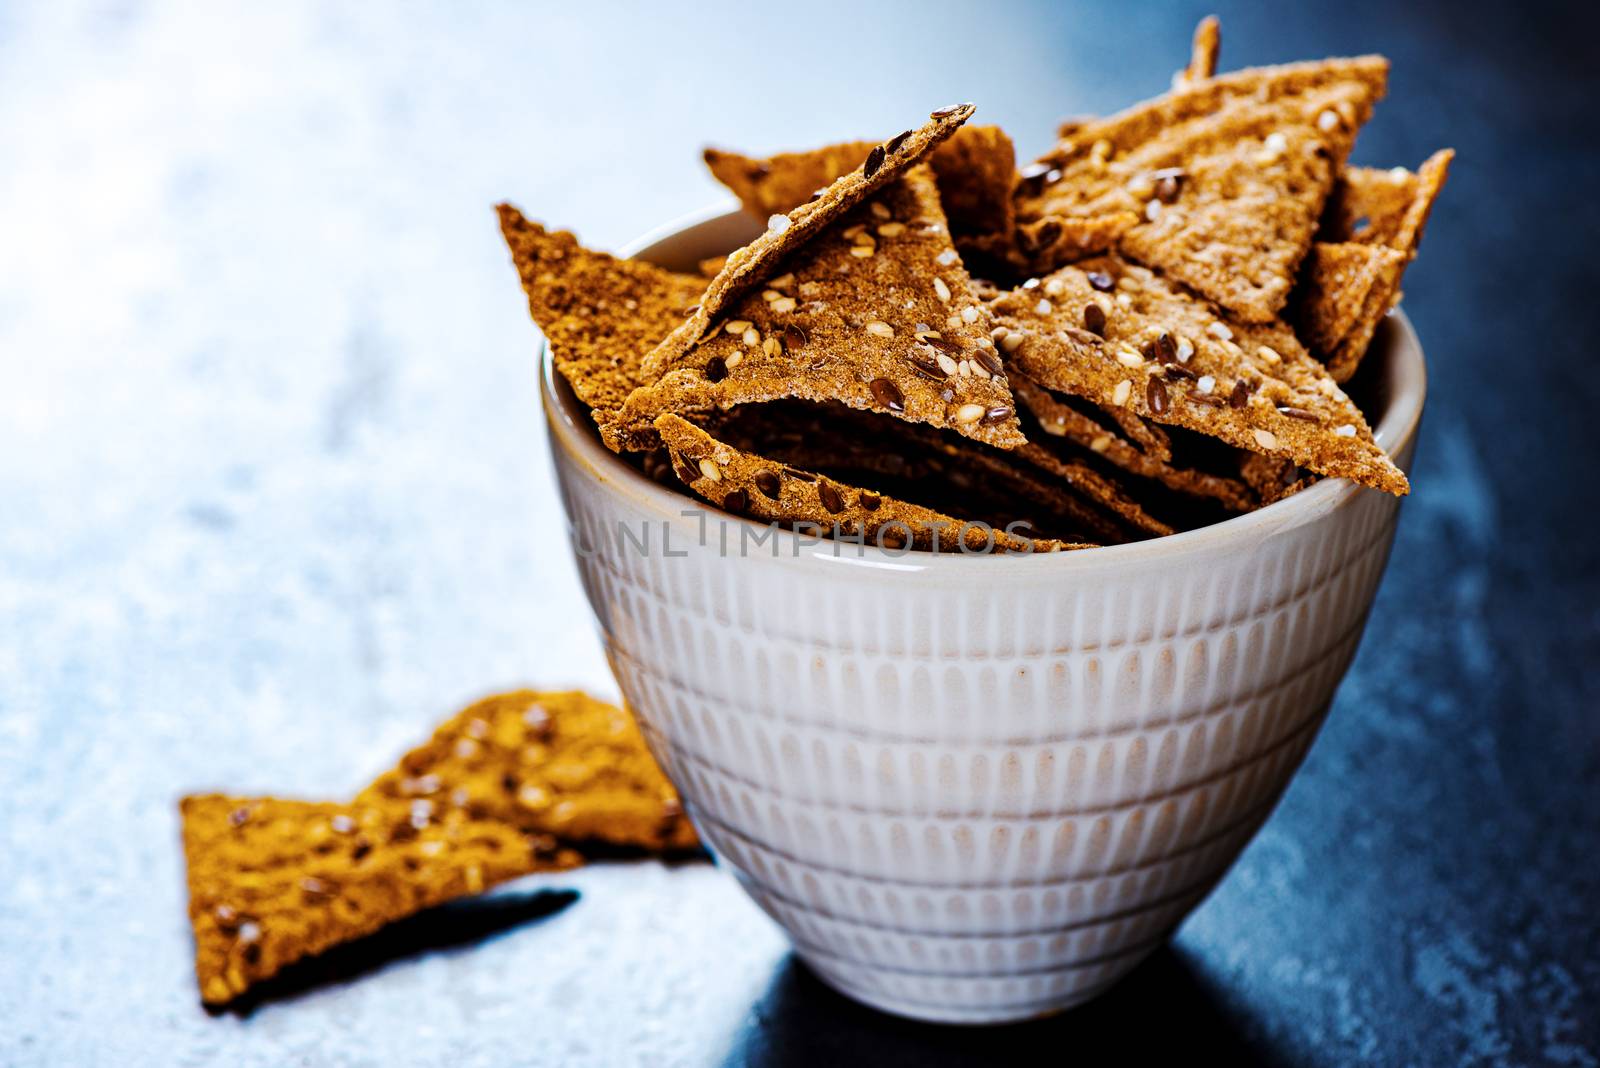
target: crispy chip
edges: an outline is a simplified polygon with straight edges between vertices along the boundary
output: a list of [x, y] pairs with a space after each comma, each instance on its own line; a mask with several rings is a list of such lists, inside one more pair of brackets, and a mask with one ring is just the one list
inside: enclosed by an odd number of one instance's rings
[[1400, 168], [1386, 171], [1363, 168], [1349, 168], [1334, 187], [1319, 235], [1304, 265], [1290, 314], [1307, 345], [1324, 359], [1335, 381], [1345, 382], [1354, 374], [1380, 321], [1398, 300], [1403, 272], [1416, 255], [1427, 218], [1447, 176], [1454, 152], [1447, 149], [1434, 153], [1415, 174]]
[[[1362, 57], [1239, 71], [1193, 84], [1104, 120], [1085, 124], [1027, 171], [1019, 193], [1018, 217], [1024, 229], [1047, 220], [1096, 220], [1132, 212], [1140, 219], [1117, 239], [1120, 252], [1194, 288], [1247, 322], [1270, 322], [1285, 303], [1335, 177], [1359, 129], [1384, 91], [1388, 65], [1381, 57]], [[1048, 270], [1063, 261], [1057, 246], [1038, 241], [1037, 270]]]
[[204, 1003], [224, 1005], [291, 963], [372, 932], [393, 921], [521, 875], [570, 868], [580, 862], [577, 855], [497, 820], [477, 818], [458, 808], [437, 808], [430, 802], [343, 805], [211, 794], [186, 797], [181, 803], [182, 834], [188, 870], [189, 914], [196, 941], [196, 976]]
[[527, 296], [531, 315], [549, 343], [554, 363], [580, 400], [598, 412], [617, 408], [640, 381], [642, 358], [686, 318], [706, 287], [705, 279], [673, 273], [640, 261], [623, 260], [584, 248], [571, 233], [550, 230], [526, 219], [509, 203], [497, 206], [502, 230]]
[[867, 475], [887, 480], [900, 498], [963, 518], [983, 519], [998, 528], [1022, 520], [1039, 535], [1067, 541], [1091, 541], [1108, 544], [1172, 532], [1171, 526], [1150, 515], [1116, 484], [1082, 462], [1040, 448], [1031, 442], [1010, 450], [994, 449], [936, 429], [851, 410], [838, 405], [748, 405], [732, 411], [710, 429], [719, 442], [795, 467], [851, 479]]
[[900, 135], [873, 149], [860, 167], [837, 179], [814, 199], [785, 213], [774, 213], [765, 232], [752, 243], [731, 253], [722, 271], [710, 282], [698, 307], [688, 320], [676, 328], [646, 359], [644, 367], [647, 382], [672, 366], [715, 325], [734, 302], [773, 272], [777, 263], [835, 220], [892, 183], [955, 132], [976, 110], [970, 103], [937, 109], [923, 126]]
[[954, 430], [992, 445], [1009, 446], [1023, 442], [993, 340], [991, 313], [973, 294], [964, 267], [951, 244], [930, 171], [919, 167], [853, 209], [830, 228], [786, 258], [763, 292], [750, 294], [717, 320], [715, 332], [662, 370], [659, 379], [635, 392], [602, 435], [613, 448], [649, 448], [655, 441], [648, 432], [657, 416], [790, 398], [841, 403]]
[[667, 413], [656, 420], [657, 431], [674, 458], [674, 466], [684, 484], [710, 502], [735, 515], [791, 526], [821, 535], [834, 531], [881, 548], [981, 552], [997, 549], [1011, 552], [1050, 551], [1089, 547], [1085, 544], [1033, 539], [980, 523], [964, 521], [928, 508], [735, 449], [680, 417]]
[[[984, 252], [1003, 254], [1009, 248], [1014, 222], [1015, 151], [1011, 139], [998, 126], [963, 126], [929, 156], [952, 233], [959, 248], [971, 243]], [[747, 211], [762, 217], [791, 210], [843, 175], [860, 166], [878, 142], [852, 141], [803, 152], [781, 153], [761, 160], [708, 146], [703, 157], [713, 175], [733, 192]]]
[[629, 713], [578, 691], [543, 693], [523, 690], [489, 697], [468, 707], [437, 728], [430, 741], [406, 754], [396, 767], [384, 773], [361, 793], [358, 802], [411, 802], [422, 798], [443, 808], [463, 808], [474, 818], [489, 819], [520, 828], [524, 833], [553, 835], [570, 845], [598, 843], [666, 852], [694, 849], [698, 841], [673, 787], [657, 767]]
[[1180, 494], [1214, 499], [1231, 511], [1250, 511], [1257, 503], [1248, 486], [1238, 480], [1195, 469], [1176, 467], [1170, 461], [1170, 454], [1164, 458], [1145, 452], [1062, 399], [1021, 375], [1013, 373], [1010, 379], [1016, 398], [1032, 415], [1046, 434], [1068, 439], [1102, 457], [1110, 464], [1133, 475], [1153, 480]]
[[1191, 56], [1188, 66], [1176, 75], [1174, 81], [1175, 88], [1202, 82], [1215, 76], [1220, 48], [1220, 21], [1215, 15], [1208, 15], [1198, 23], [1193, 35]]
[[1024, 335], [1009, 358], [1024, 375], [1043, 385], [1106, 405], [1126, 407], [1155, 421], [1184, 426], [1252, 451], [1288, 458], [1316, 471], [1401, 495], [1409, 490], [1408, 481], [1376, 444], [1361, 413], [1283, 324], [1230, 324], [1204, 302], [1186, 294], [1144, 268], [1108, 257], [1056, 271], [1036, 290], [1017, 290], [990, 305], [1003, 325]]

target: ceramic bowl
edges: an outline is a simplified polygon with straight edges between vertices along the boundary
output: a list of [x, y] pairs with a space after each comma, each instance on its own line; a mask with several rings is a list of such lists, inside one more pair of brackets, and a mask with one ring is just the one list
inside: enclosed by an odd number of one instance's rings
[[[602, 447], [583, 408], [543, 360], [542, 386], [559, 485], [582, 578], [619, 685], [705, 840], [823, 980], [861, 1002], [904, 1016], [949, 1023], [1007, 1022], [1063, 1009], [1097, 996], [1164, 942], [1218, 881], [1269, 814], [1309, 748], [1359, 642], [1393, 540], [1400, 500], [1341, 480], [1324, 480], [1285, 501], [1212, 526], [1151, 541], [1061, 554], [979, 556], [896, 553], [781, 533], [750, 551], [746, 534], [768, 531], [649, 481]], [[1364, 374], [1377, 439], [1407, 467], [1426, 391], [1423, 355], [1410, 325], [1397, 313], [1381, 328]], [[752, 239], [760, 225], [731, 212], [703, 218], [647, 240], [639, 257], [682, 270]]]

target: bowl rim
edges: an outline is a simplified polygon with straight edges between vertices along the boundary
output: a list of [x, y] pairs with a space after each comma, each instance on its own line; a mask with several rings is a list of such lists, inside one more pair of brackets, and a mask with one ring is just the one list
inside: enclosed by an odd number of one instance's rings
[[[776, 541], [788, 544], [792, 551], [773, 554], [775, 560], [847, 562], [896, 571], [965, 567], [1000, 568], [1004, 562], [1028, 568], [1028, 577], [1039, 578], [1042, 567], [1069, 571], [1151, 559], [1244, 550], [1284, 531], [1321, 522], [1365, 493], [1381, 493], [1341, 478], [1324, 478], [1301, 492], [1257, 510], [1194, 529], [1142, 541], [1061, 552], [1012, 554], [895, 550], [849, 541], [807, 539], [795, 547], [802, 534], [780, 530]], [[658, 484], [603, 446], [587, 410], [556, 372], [546, 341], [540, 333], [537, 359], [541, 399], [553, 444], [578, 462], [596, 481], [629, 498], [655, 520], [676, 527], [688, 527], [686, 509], [696, 506], [723, 521], [766, 531], [768, 524], [727, 513], [707, 502]], [[1424, 406], [1427, 382], [1425, 355], [1410, 320], [1397, 307], [1373, 338], [1383, 349], [1371, 355], [1386, 362], [1390, 401], [1373, 431], [1377, 441], [1399, 464], [1413, 443]], [[758, 228], [760, 222], [721, 202], [655, 228], [624, 246], [620, 255], [652, 262], [666, 244], [693, 240], [696, 231], [727, 228], [738, 219]]]

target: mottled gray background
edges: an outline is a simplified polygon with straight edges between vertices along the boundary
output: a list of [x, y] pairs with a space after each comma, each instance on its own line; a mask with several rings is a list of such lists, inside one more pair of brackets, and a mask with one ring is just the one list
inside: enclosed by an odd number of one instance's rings
[[1600, 700], [1593, 458], [1596, 444], [1592, 262], [1576, 246], [1597, 229], [1593, 41], [1574, 7], [1353, 4], [1225, 6], [1224, 66], [1373, 49], [1397, 60], [1391, 96], [1356, 151], [1362, 162], [1414, 165], [1443, 143], [1462, 151], [1407, 295], [1434, 377], [1413, 495], [1367, 641], [1300, 779], [1233, 874], [1166, 950], [1100, 1003], [1047, 1023], [986, 1033], [906, 1025], [848, 1004], [789, 961], [780, 935], [722, 875], [705, 866], [610, 865], [512, 889], [574, 888], [579, 901], [472, 947], [407, 955], [353, 983], [318, 986], [245, 1017], [208, 1018], [195, 1003], [173, 800], [203, 787], [322, 796], [349, 793], [459, 703], [522, 682], [612, 690], [565, 548], [536, 400], [532, 331], [489, 206], [503, 196], [605, 248], [721, 198], [696, 156], [705, 140], [764, 151], [905, 128], [933, 106], [969, 98], [1037, 153], [1062, 115], [1105, 111], [1160, 90], [1184, 59], [1197, 5], [327, 5], [300, 1], [250, 5], [0, 2], [0, 1065], [959, 1064], [1040, 1048], [1082, 1063], [1220, 1055], [1235, 1064], [1600, 1064]]

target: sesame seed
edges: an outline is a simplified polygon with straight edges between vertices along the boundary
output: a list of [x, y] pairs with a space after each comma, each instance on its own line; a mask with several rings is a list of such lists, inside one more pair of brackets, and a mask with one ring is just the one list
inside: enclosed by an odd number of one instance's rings
[[1207, 333], [1221, 340], [1229, 340], [1233, 337], [1233, 333], [1228, 326], [1220, 321], [1213, 321], [1207, 328]]
[[1044, 291], [1048, 296], [1055, 297], [1059, 297], [1065, 290], [1065, 285], [1061, 278], [1056, 277], [1052, 277], [1044, 283]]
[[780, 297], [771, 303], [771, 310], [777, 313], [786, 313], [794, 311], [797, 306], [797, 302], [792, 297]]
[[751, 322], [746, 320], [732, 320], [725, 323], [724, 328], [725, 332], [729, 334], [741, 334], [752, 326]]
[[1204, 375], [1199, 378], [1196, 383], [1196, 389], [1203, 394], [1211, 394], [1214, 390], [1216, 383], [1215, 377], [1209, 375]]
[[1006, 331], [999, 344], [1000, 349], [1008, 355], [1014, 353], [1021, 345], [1026, 338], [1025, 333], [1014, 331]]
[[1130, 194], [1141, 199], [1145, 199], [1154, 195], [1155, 187], [1154, 178], [1147, 172], [1141, 172], [1129, 180], [1127, 184], [1127, 189]]
[[955, 359], [949, 355], [944, 353], [936, 353], [936, 361], [938, 366], [945, 376], [956, 375], [959, 370], [959, 366]]
[[1132, 384], [1130, 380], [1124, 380], [1120, 381], [1114, 389], [1112, 395], [1113, 404], [1120, 406], [1125, 405], [1128, 401], [1131, 395]]
[[935, 259], [936, 263], [941, 266], [951, 266], [957, 261], [958, 255], [954, 250], [946, 249], [939, 254]]
[[1160, 216], [1162, 209], [1162, 205], [1161, 201], [1154, 199], [1150, 199], [1146, 204], [1144, 212], [1145, 219], [1149, 222], [1155, 222]]
[[960, 311], [961, 319], [968, 324], [973, 324], [979, 319], [979, 309], [974, 305], [970, 305]]
[[791, 221], [788, 215], [784, 214], [775, 214], [770, 216], [767, 223], [769, 233], [780, 234], [789, 229]]
[[933, 281], [933, 287], [936, 295], [941, 302], [948, 302], [952, 296], [950, 288], [942, 278], [935, 277]]
[[795, 278], [793, 272], [789, 272], [769, 280], [769, 284], [773, 289], [783, 290], [793, 285]]
[[1180, 363], [1187, 363], [1189, 359], [1193, 356], [1195, 350], [1193, 344], [1186, 338], [1179, 334], [1176, 338], [1176, 346], [1175, 353], [1177, 358]]
[[1269, 450], [1275, 450], [1278, 446], [1278, 441], [1275, 435], [1271, 432], [1267, 430], [1257, 428], [1252, 431], [1255, 441], [1263, 448]]
[[887, 338], [892, 338], [894, 335], [894, 328], [885, 322], [875, 320], [867, 323], [865, 327], [867, 332], [876, 336]]
[[1023, 282], [1020, 288], [1024, 290], [1031, 290], [1038, 287], [1041, 281], [1037, 278], [1029, 278]]
[[880, 236], [888, 238], [896, 237], [904, 233], [906, 229], [905, 224], [898, 222], [889, 222], [878, 225], [877, 232]]
[[1116, 354], [1116, 360], [1122, 365], [1129, 368], [1136, 368], [1142, 366], [1144, 359], [1139, 353], [1127, 348], [1121, 348]]
[[1127, 292], [1120, 292], [1115, 295], [1115, 300], [1119, 307], [1128, 308], [1132, 306], [1132, 298]]
[[892, 214], [886, 205], [879, 201], [875, 201], [870, 204], [870, 210], [875, 217], [884, 220], [888, 220], [892, 218]]
[[721, 471], [715, 463], [708, 458], [703, 458], [698, 461], [698, 467], [703, 476], [707, 479], [713, 482], [717, 482], [721, 481], [722, 475]]
[[954, 418], [957, 423], [968, 424], [975, 422], [984, 417], [986, 410], [982, 404], [968, 403], [962, 405], [956, 412]]
[[766, 355], [776, 357], [782, 352], [782, 345], [775, 335], [769, 335], [763, 342], [763, 351]]
[[754, 346], [760, 344], [761, 340], [761, 334], [756, 328], [752, 327], [743, 332], [741, 339], [746, 346]]
[[722, 360], [723, 365], [725, 369], [730, 370], [737, 366], [742, 360], [743, 352], [739, 350], [735, 350]]
[[1111, 435], [1102, 433], [1096, 436], [1091, 442], [1089, 448], [1096, 453], [1104, 453], [1110, 446], [1113, 440]]
[[1317, 125], [1320, 130], [1324, 132], [1330, 132], [1339, 127], [1340, 121], [1339, 116], [1331, 110], [1324, 110], [1319, 115], [1317, 121]]
[[1007, 327], [1001, 326], [997, 326], [991, 330], [990, 339], [997, 343], [1002, 342], [1007, 334], [1011, 332]]
[[958, 362], [957, 370], [958, 376], [971, 376], [971, 366], [969, 360], [963, 359]]
[[1041, 298], [1035, 306], [1035, 313], [1041, 316], [1047, 316], [1052, 312], [1053, 306], [1048, 299]]
[[1276, 364], [1281, 363], [1282, 358], [1278, 352], [1271, 347], [1262, 345], [1258, 350], [1258, 355], [1269, 364]]
[[1334, 429], [1334, 435], [1349, 438], [1355, 437], [1357, 432], [1355, 426], [1350, 424], [1343, 424]]
[[781, 298], [781, 294], [777, 291], [769, 288], [762, 292], [762, 299], [769, 303]]
[[872, 245], [853, 245], [850, 250], [850, 254], [858, 258], [870, 258], [874, 253], [876, 248]]

